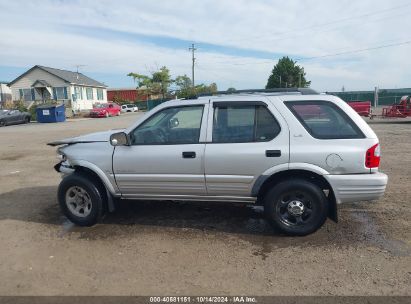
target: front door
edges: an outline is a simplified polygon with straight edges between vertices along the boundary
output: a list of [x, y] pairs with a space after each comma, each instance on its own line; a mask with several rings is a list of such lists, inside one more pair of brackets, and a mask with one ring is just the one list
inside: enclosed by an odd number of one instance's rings
[[287, 124], [271, 104], [251, 97], [246, 100], [213, 101], [208, 122], [207, 142], [205, 156], [205, 170], [207, 190], [209, 195], [224, 196], [251, 197], [252, 193], [252, 187], [258, 177], [271, 168], [278, 166], [288, 167], [289, 157], [289, 133]]
[[113, 168], [117, 184], [123, 196], [130, 198], [161, 198], [175, 196], [206, 195], [204, 172], [205, 127], [207, 123], [207, 116], [208, 104], [192, 105], [165, 108], [158, 111], [129, 133], [131, 146], [119, 146], [115, 148], [113, 159]]

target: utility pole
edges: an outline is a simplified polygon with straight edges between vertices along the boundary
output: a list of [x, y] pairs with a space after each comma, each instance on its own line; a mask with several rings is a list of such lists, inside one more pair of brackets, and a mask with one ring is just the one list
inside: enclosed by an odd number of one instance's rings
[[192, 51], [192, 85], [194, 89], [195, 84], [194, 71], [196, 57], [195, 59], [195, 52], [197, 49], [195, 48], [195, 44], [193, 43], [191, 47], [190, 46], [189, 50]]
[[299, 88], [301, 88], [301, 81], [302, 75], [300, 71], [299, 76]]

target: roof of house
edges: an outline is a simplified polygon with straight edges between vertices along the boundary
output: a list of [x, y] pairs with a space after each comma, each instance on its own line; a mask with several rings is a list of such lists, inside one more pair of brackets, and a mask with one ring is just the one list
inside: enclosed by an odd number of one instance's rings
[[33, 70], [37, 68], [41, 69], [67, 82], [71, 84], [83, 85], [87, 86], [100, 87], [107, 87], [106, 85], [91, 78], [84, 75], [85, 74], [70, 71], [48, 67], [36, 65], [30, 69], [9, 83], [9, 87], [10, 86], [17, 81]]

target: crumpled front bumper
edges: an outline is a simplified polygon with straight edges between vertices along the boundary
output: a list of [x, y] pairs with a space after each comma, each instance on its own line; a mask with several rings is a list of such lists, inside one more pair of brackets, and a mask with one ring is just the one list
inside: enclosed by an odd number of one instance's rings
[[64, 175], [68, 175], [74, 173], [75, 169], [70, 166], [66, 161], [62, 161], [54, 166], [54, 169], [58, 172]]
[[388, 179], [387, 175], [379, 172], [376, 173], [348, 175], [323, 175], [331, 185], [338, 204], [345, 203], [376, 200], [384, 195]]

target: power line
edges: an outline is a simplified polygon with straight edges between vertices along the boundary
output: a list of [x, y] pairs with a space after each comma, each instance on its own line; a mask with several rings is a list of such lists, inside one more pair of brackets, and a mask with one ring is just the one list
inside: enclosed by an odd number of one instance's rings
[[391, 47], [400, 46], [404, 45], [411, 44], [411, 40], [403, 42], [399, 43], [397, 43], [389, 44], [372, 47], [361, 49], [354, 50], [350, 51], [341, 52], [332, 54], [328, 54], [319, 56], [309, 57], [297, 59], [298, 60], [308, 60], [324, 58], [329, 57], [344, 55], [349, 54], [359, 53], [361, 52], [374, 50]]
[[[386, 48], [406, 45], [411, 44], [411, 40], [406, 41], [397, 43], [387, 44], [374, 47], [370, 47], [359, 49], [354, 50], [335, 53], [320, 55], [319, 56], [307, 57], [297, 58], [296, 61], [312, 60], [317, 59], [339, 56], [344, 55], [358, 53], [368, 51], [381, 49]], [[274, 61], [280, 59], [278, 58], [276, 59], [267, 60], [256, 62], [249, 62], [235, 63], [221, 62], [217, 62], [217, 63], [234, 65], [238, 65], [261, 64], [271, 63]]]
[[[331, 21], [323, 23], [302, 28], [296, 28], [291, 30], [278, 33], [271, 33], [252, 37], [251, 40], [262, 38], [267, 37], [273, 38], [272, 37], [285, 35], [296, 32], [306, 31], [330, 25], [344, 22], [361, 18], [369, 17], [375, 15], [381, 14], [386, 12], [395, 10], [411, 6], [411, 3], [405, 4], [385, 9], [363, 14]], [[227, 39], [226, 42], [235, 42], [239, 41], [250, 40], [250, 38], [240, 38], [238, 39]]]

